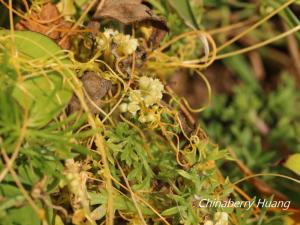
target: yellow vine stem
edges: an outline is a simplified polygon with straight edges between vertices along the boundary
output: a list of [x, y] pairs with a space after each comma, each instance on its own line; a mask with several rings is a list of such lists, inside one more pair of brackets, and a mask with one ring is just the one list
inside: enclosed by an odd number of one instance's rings
[[143, 225], [147, 225], [147, 224], [144, 218], [140, 208], [138, 205], [137, 200], [132, 189], [124, 172], [122, 168], [118, 162], [119, 161], [115, 160], [120, 171], [123, 178], [128, 189], [130, 194], [135, 207], [138, 213], [138, 215]]
[[259, 174], [255, 174], [247, 176], [233, 183], [233, 185], [236, 185], [246, 180], [251, 179], [256, 177], [260, 177], [269, 176], [285, 178], [285, 179], [290, 180], [296, 183], [300, 184], [300, 180], [281, 174], [271, 173], [257, 173]]
[[222, 50], [239, 39], [244, 36], [251, 31], [262, 24], [269, 19], [285, 8], [287, 7], [295, 1], [296, 0], [289, 0], [279, 7], [271, 12], [271, 13], [267, 15], [263, 18], [253, 25], [249, 27], [249, 28], [242, 32], [238, 35], [228, 41], [217, 48], [217, 52], [218, 52]]
[[198, 109], [193, 109], [185, 98], [181, 98], [181, 99], [184, 103], [189, 111], [194, 113], [198, 113], [204, 111], [208, 106], [209, 108], [209, 106], [211, 102], [211, 96], [212, 92], [211, 87], [209, 82], [203, 73], [202, 74], [199, 70], [195, 70], [196, 74], [198, 74], [203, 81], [204, 81], [207, 88], [208, 94], [208, 101], [207, 105], [202, 107]]
[[29, 5], [27, 1], [26, 0], [22, 0], [23, 3], [27, 12], [29, 12], [30, 8], [29, 10]]
[[[130, 77], [130, 78], [126, 84], [123, 79], [116, 75], [115, 73], [105, 62], [101, 61], [101, 63], [102, 63], [107, 66], [107, 67], [121, 82], [123, 84], [124, 90], [122, 95], [118, 101], [113, 107], [107, 115], [103, 118], [102, 122], [104, 123], [118, 107], [121, 103], [127, 94], [130, 88], [131, 83], [132, 83], [134, 77], [133, 74]], [[118, 68], [118, 66], [116, 63], [116, 67]]]
[[[136, 197], [143, 203], [158, 216], [165, 224], [170, 225], [171, 225], [158, 211], [157, 209], [156, 209], [142, 197], [136, 193], [135, 192]], [[120, 185], [120, 186], [128, 191], [127, 187], [122, 184], [119, 181], [114, 178], [113, 177], [113, 181], [117, 183], [116, 184]]]
[[151, 155], [150, 148], [148, 145], [146, 136], [145, 135], [141, 129], [133, 123], [125, 118], [125, 117], [120, 114], [120, 118], [126, 123], [138, 132], [142, 139], [145, 140], [145, 143], [143, 143], [143, 147], [144, 147], [147, 154], [150, 159], [153, 160], [153, 156]]
[[[156, 209], [142, 197], [137, 193], [134, 193], [133, 191], [133, 193], [137, 199], [143, 203], [145, 205], [159, 217], [165, 224], [170, 225], [166, 219], [159, 213], [157, 209]], [[113, 182], [114, 182], [119, 186], [123, 188], [125, 190], [129, 192], [129, 190], [124, 184], [120, 183], [117, 179], [112, 176], [111, 178]], [[130, 199], [130, 198], [118, 189], [114, 188], [114, 190], [118, 192], [121, 196], [122, 195], [127, 198]], [[91, 177], [88, 177], [88, 179], [103, 183], [103, 181], [99, 179]]]
[[258, 17], [254, 17], [254, 18], [249, 19], [245, 21], [238, 22], [233, 24], [230, 24], [226, 26], [224, 26], [220, 28], [216, 28], [209, 30], [207, 30], [208, 33], [212, 35], [219, 34], [219, 33], [223, 33], [231, 31], [235, 29], [238, 29], [243, 27], [254, 22], [257, 18]]
[[[12, 45], [10, 46], [11, 48], [12, 56], [13, 58], [17, 58], [16, 45], [15, 45], [14, 28], [13, 13], [12, 8], [13, 10], [12, 4], [12, 0], [9, 0], [9, 7], [8, 5], [9, 13], [10, 29]], [[12, 60], [12, 64], [13, 64], [16, 70], [16, 72], [18, 76], [18, 80], [20, 80], [22, 78], [20, 70], [20, 67], [16, 60]]]
[[[95, 135], [95, 142], [97, 147], [97, 151], [100, 153], [102, 160], [104, 168], [104, 174], [106, 182], [106, 187], [108, 194], [108, 199], [107, 206], [108, 214], [106, 218], [106, 224], [112, 225], [114, 224], [114, 220], [113, 199], [113, 194], [112, 192], [113, 188], [111, 179], [111, 175], [108, 161], [106, 153], [106, 150], [104, 142], [102, 135], [98, 132]], [[82, 106], [82, 107], [87, 114], [89, 123], [93, 129], [97, 129], [99, 126], [100, 119], [97, 124], [95, 118], [90, 112], [86, 102], [85, 103], [84, 94], [81, 88], [80, 90], [81, 82], [76, 76], [73, 76], [73, 81], [75, 82], [73, 88], [74, 91], [80, 102]], [[80, 88], [75, 88], [78, 87]]]
[[[167, 91], [165, 94], [170, 96], [171, 98], [169, 102], [170, 106], [171, 105], [173, 101], [177, 103], [178, 104], [179, 104], [180, 109], [190, 123], [191, 125], [195, 125], [196, 122], [192, 115], [190, 113], [182, 103], [181, 105], [179, 99], [178, 101], [175, 95], [174, 96], [174, 92], [169, 85], [165, 84], [165, 88]], [[175, 114], [174, 112], [173, 114]], [[162, 106], [163, 108], [163, 105]]]
[[14, 27], [13, 14], [11, 8], [12, 10], [12, 0], [9, 0], [9, 17], [10, 25], [10, 29], [12, 44], [11, 49], [12, 51], [12, 55], [15, 56], [16, 54], [15, 42], [15, 38], [13, 34], [14, 34]]
[[[102, 114], [107, 117], [107, 113], [96, 104], [91, 98], [84, 88], [82, 88], [83, 90], [84, 95], [87, 99], [92, 105], [94, 107]], [[114, 127], [115, 123], [113, 121], [109, 116], [108, 118], [109, 121]]]
[[[186, 68], [199, 69], [203, 69], [207, 67], [213, 63], [215, 59], [217, 50], [216, 45], [213, 39], [209, 33], [204, 31], [196, 30], [184, 33], [180, 35], [176, 36], [166, 43], [164, 44], [159, 48], [150, 53], [149, 54], [149, 60], [154, 59], [162, 59], [167, 62], [164, 62], [164, 67], [179, 67]], [[191, 36], [198, 36], [203, 37], [207, 39], [210, 45], [210, 54], [208, 58], [209, 59], [204, 59], [208, 56], [201, 57], [200, 59], [188, 60], [181, 60], [176, 57], [171, 57], [164, 53], [163, 52], [164, 50], [172, 44], [186, 37], [190, 37]], [[154, 64], [157, 62], [153, 61], [155, 62], [151, 62], [149, 63]]]
[[173, 116], [175, 116], [181, 130], [184, 136], [187, 140], [189, 140], [190, 143], [190, 138], [186, 133], [184, 130], [183, 125], [180, 118], [179, 117], [179, 113], [177, 113]]
[[[26, 106], [26, 109], [24, 111], [24, 121], [22, 126], [20, 130], [20, 135], [16, 143], [16, 146], [13, 152], [12, 156], [8, 161], [5, 168], [2, 171], [0, 175], [0, 183], [4, 178], [9, 170], [11, 169], [13, 164], [17, 157], [20, 150], [21, 145], [25, 136], [26, 131], [28, 123], [27, 119], [28, 115], [28, 109]], [[13, 33], [14, 32], [13, 27], [13, 19], [11, 11], [10, 12], [10, 26], [12, 26], [11, 33], [12, 33], [11, 38], [12, 42], [12, 46], [14, 46], [15, 40]], [[16, 50], [15, 48], [12, 48], [12, 54], [14, 58], [17, 55]], [[19, 67], [15, 62], [14, 65], [16, 68], [17, 70]], [[10, 7], [12, 6], [12, 2], [11, 0], [9, 1]], [[27, 95], [26, 93], [23, 94]]]
[[253, 51], [253, 50], [261, 47], [276, 41], [289, 35], [300, 30], [300, 25], [297, 26], [279, 35], [264, 41], [253, 45], [242, 49], [231, 52], [218, 55], [217, 54], [216, 60], [222, 59], [240, 54], [251, 51]]
[[[160, 128], [164, 136], [167, 140], [176, 154], [176, 160], [178, 164], [184, 168], [188, 168], [191, 166], [187, 163], [185, 164], [180, 161], [180, 150], [178, 144], [176, 145], [178, 146], [175, 145], [171, 139], [169, 134], [168, 133], [165, 127], [160, 124]], [[177, 140], [180, 138], [173, 132], [168, 132], [171, 133], [172, 133], [173, 136], [174, 134]]]
[[[172, 97], [172, 101], [175, 101], [177, 104], [182, 105], [181, 102], [182, 101], [186, 107], [190, 112], [197, 113], [204, 111], [211, 103], [211, 99], [212, 91], [210, 84], [207, 78], [206, 77], [200, 70], [196, 69], [195, 71], [198, 76], [203, 80], [207, 88], [208, 97], [208, 101], [206, 105], [197, 109], [192, 108], [186, 99], [187, 98], [181, 97], [178, 101], [171, 93], [170, 96]], [[167, 85], [167, 90], [171, 92], [173, 92], [171, 88], [168, 86]]]
[[[43, 27], [46, 28], [48, 28], [42, 24], [45, 24], [50, 23], [55, 21], [64, 16], [62, 15], [61, 15], [55, 18], [47, 20], [39, 20], [33, 17], [24, 16], [22, 13], [11, 7], [5, 2], [3, 1], [5, 0], [0, 0], [0, 3], [6, 7], [6, 8], [10, 10], [19, 17], [23, 19], [32, 23], [38, 24]], [[74, 33], [76, 32], [77, 33], [91, 32], [93, 30], [89, 29], [75, 29], [76, 28], [72, 29], [73, 34]], [[68, 28], [55, 28], [52, 30], [63, 32], [70, 32], [70, 29]]]

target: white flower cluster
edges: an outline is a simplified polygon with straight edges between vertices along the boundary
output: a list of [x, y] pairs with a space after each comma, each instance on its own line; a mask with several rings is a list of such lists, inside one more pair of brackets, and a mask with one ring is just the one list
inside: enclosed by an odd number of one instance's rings
[[[120, 106], [120, 111], [123, 112], [128, 112], [134, 115], [140, 110], [142, 105], [143, 105], [148, 108], [151, 107], [155, 112], [158, 108], [157, 103], [162, 99], [164, 87], [162, 83], [157, 79], [155, 79], [148, 77], [144, 76], [139, 79], [139, 89], [137, 90], [133, 90], [129, 92], [128, 101], [128, 103], [122, 103]], [[152, 112], [148, 112], [148, 113], [140, 115], [139, 120], [141, 123], [152, 122], [155, 118], [155, 113]]]
[[72, 159], [68, 159], [67, 161], [66, 159], [66, 165], [65, 176], [68, 182], [68, 187], [71, 193], [74, 195], [72, 203], [73, 207], [78, 208], [76, 209], [81, 208], [88, 209], [89, 205], [89, 200], [87, 191], [86, 186], [87, 176], [86, 172], [82, 171], [80, 171], [80, 165], [77, 163]]
[[228, 219], [228, 214], [225, 212], [216, 212], [214, 215], [214, 221], [210, 220], [208, 220], [203, 224], [206, 225], [227, 225], [229, 224]]
[[104, 34], [104, 35], [108, 40], [112, 40], [116, 45], [116, 50], [118, 54], [123, 55], [129, 55], [133, 53], [137, 49], [138, 45], [138, 40], [134, 38], [133, 38], [129, 35], [125, 35], [115, 30], [111, 29], [105, 29]]

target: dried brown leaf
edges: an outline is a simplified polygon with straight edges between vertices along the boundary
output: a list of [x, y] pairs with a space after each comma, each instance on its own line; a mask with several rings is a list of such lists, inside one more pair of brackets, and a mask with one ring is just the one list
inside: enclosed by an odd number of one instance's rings
[[[62, 17], [61, 19], [60, 14], [57, 8], [54, 4], [50, 3], [45, 3], [47, 4], [44, 4], [39, 12], [33, 12], [30, 16], [30, 18], [22, 20], [18, 23], [16, 25], [16, 29], [19, 30], [29, 30], [31, 31], [40, 33], [45, 35], [57, 42], [60, 40], [63, 35], [64, 32], [62, 30], [66, 31], [71, 28], [72, 24], [72, 23], [65, 21]], [[69, 48], [69, 40], [68, 38], [61, 46], [62, 48], [67, 49]]]
[[[81, 79], [84, 89], [88, 97], [86, 97], [86, 101], [91, 112], [94, 113], [99, 113], [98, 107], [102, 108], [101, 107], [102, 103], [102, 99], [112, 87], [112, 85], [111, 81], [102, 78], [95, 73], [93, 72], [86, 72]], [[71, 100], [68, 107], [68, 110], [70, 114], [76, 111], [80, 111], [82, 107], [77, 97], [74, 95]], [[97, 105], [97, 106], [96, 108], [95, 105]]]
[[93, 19], [98, 20], [105, 18], [116, 20], [126, 25], [129, 25], [134, 23], [143, 22], [150, 22], [151, 26], [153, 26], [154, 30], [150, 39], [150, 41], [153, 47], [156, 47], [168, 31], [168, 27], [166, 25], [165, 21], [160, 17], [154, 14], [150, 8], [145, 4], [143, 0], [106, 0], [101, 8], [97, 10], [93, 16]]
[[162, 21], [162, 19], [154, 14], [152, 13], [151, 9], [140, 0], [106, 0], [103, 6], [100, 10], [101, 11], [96, 11], [93, 17], [95, 19], [108, 18], [117, 20], [124, 24], [131, 24], [136, 22], [140, 22], [148, 20], [155, 21]]

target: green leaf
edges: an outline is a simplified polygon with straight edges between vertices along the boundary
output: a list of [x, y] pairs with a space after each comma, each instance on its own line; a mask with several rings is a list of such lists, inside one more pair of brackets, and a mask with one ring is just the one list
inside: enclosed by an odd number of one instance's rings
[[102, 204], [106, 203], [107, 199], [107, 193], [103, 191], [104, 192], [99, 193], [92, 191], [94, 192], [89, 192], [88, 194], [90, 199], [90, 203], [92, 206], [95, 205]]
[[181, 212], [182, 211], [186, 210], [186, 207], [184, 206], [176, 206], [165, 210], [160, 214], [163, 216], [171, 216]]
[[296, 173], [296, 174], [300, 175], [300, 163], [299, 165], [300, 159], [300, 153], [296, 153], [298, 154], [294, 154], [290, 156], [289, 157], [285, 163], [284, 166], [289, 169]]
[[0, 201], [0, 225], [40, 225], [41, 223], [36, 213], [29, 204], [23, 205], [26, 202], [24, 196], [22, 195], [17, 187], [7, 184], [1, 183], [0, 186], [0, 196], [3, 196], [4, 201]]
[[54, 225], [64, 225], [64, 224], [60, 216], [58, 214], [57, 216], [56, 214], [55, 219]]
[[31, 206], [27, 205], [26, 206], [9, 210], [9, 213], [5, 217], [1, 219], [0, 224], [1, 225], [41, 225], [40, 219], [38, 217], [36, 213], [32, 208]]
[[[21, 64], [20, 72], [23, 77], [17, 81], [19, 81], [13, 91], [13, 96], [23, 108], [30, 109], [30, 127], [41, 127], [45, 125], [58, 115], [63, 108], [67, 105], [72, 95], [72, 91], [70, 86], [66, 80], [72, 76], [72, 72], [64, 67], [57, 69], [58, 65], [67, 66], [71, 62], [68, 60], [59, 60], [58, 57], [62, 57], [63, 54], [59, 46], [46, 36], [38, 33], [27, 31], [14, 31], [14, 40], [9, 37], [11, 31], [4, 30], [0, 30], [0, 36], [8, 36], [4, 40], [6, 41], [8, 46], [15, 46], [20, 58], [25, 58], [33, 63], [37, 62], [40, 66], [43, 61], [45, 63], [44, 67], [40, 71], [34, 70], [34, 76], [27, 78], [25, 77], [31, 74], [30, 67], [25, 69]], [[51, 61], [55, 66], [48, 65]]]
[[177, 173], [183, 177], [189, 180], [193, 180], [193, 176], [189, 173], [183, 170], [177, 170]]
[[196, 29], [198, 29], [200, 28], [195, 17], [191, 6], [189, 0], [169, 0], [170, 5], [176, 10], [180, 17], [184, 20], [187, 25]]

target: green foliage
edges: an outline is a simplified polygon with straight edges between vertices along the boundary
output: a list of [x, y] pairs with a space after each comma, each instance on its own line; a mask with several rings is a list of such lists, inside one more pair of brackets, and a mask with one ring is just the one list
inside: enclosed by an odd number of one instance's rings
[[[114, 129], [107, 132], [107, 145], [111, 154], [109, 158], [112, 165], [111, 170], [115, 177], [120, 181], [123, 179], [115, 166], [115, 162], [119, 162], [125, 173], [128, 180], [131, 184], [134, 191], [143, 193], [150, 202], [154, 202], [159, 208], [163, 215], [172, 218], [172, 224], [179, 224], [180, 217], [185, 220], [187, 224], [195, 224], [201, 221], [196, 209], [191, 207], [191, 202], [196, 201], [193, 196], [198, 195], [213, 198], [215, 189], [220, 188], [224, 189], [224, 196], [232, 192], [230, 185], [228, 187], [224, 186], [220, 187], [220, 183], [217, 180], [217, 171], [213, 167], [209, 169], [206, 163], [213, 160], [217, 160], [224, 157], [225, 152], [219, 152], [218, 149], [213, 148], [203, 142], [199, 143], [199, 151], [208, 151], [204, 161], [202, 156], [193, 155], [191, 151], [190, 159], [196, 165], [188, 170], [180, 169], [172, 150], [164, 141], [163, 143], [155, 133], [149, 133], [146, 140], [141, 138], [137, 132], [133, 130], [125, 123], [121, 123]], [[116, 208], [124, 212], [129, 209], [123, 208], [116, 203]], [[132, 203], [128, 203], [127, 206], [132, 205]], [[135, 210], [134, 207], [129, 211]], [[147, 216], [149, 213], [144, 212]]]
[[[62, 81], [69, 78], [71, 72], [64, 72], [65, 68], [58, 71], [52, 69], [51, 63], [57, 59], [60, 48], [45, 36], [30, 32], [16, 32], [15, 39], [15, 50], [29, 62], [38, 62], [25, 65], [18, 61], [13, 62], [11, 54], [13, 40], [8, 36], [10, 32], [1, 31], [0, 74], [1, 79], [0, 88], [0, 143], [1, 151], [9, 155], [18, 154], [12, 168], [18, 176], [21, 185], [30, 193], [41, 180], [46, 180], [42, 191], [43, 199], [47, 199], [48, 204], [51, 204], [50, 194], [57, 187], [63, 175], [64, 167], [62, 160], [76, 156], [79, 152], [85, 154], [89, 152], [86, 147], [77, 144], [82, 138], [86, 136], [85, 132], [74, 133], [85, 121], [85, 115], [78, 121], [74, 115], [64, 120], [56, 119], [68, 102], [71, 96], [70, 86]], [[1, 174], [0, 194], [2, 197], [0, 211], [0, 224], [6, 225], [11, 224], [40, 224], [40, 219], [24, 197], [23, 193], [15, 186], [16, 178], [8, 174]], [[52, 221], [52, 209], [45, 206], [43, 201], [38, 200], [34, 203], [45, 210], [48, 222]], [[42, 59], [49, 62], [49, 66], [41, 69], [36, 69]], [[0, 166], [2, 173], [8, 164], [1, 159]], [[63, 59], [61, 62], [67, 67], [71, 62]], [[21, 92], [20, 86], [24, 90], [30, 93], [30, 97]], [[37, 75], [27, 79], [32, 73]], [[16, 66], [19, 62], [22, 68]], [[26, 79], [23, 83], [18, 80]], [[48, 50], [43, 46], [49, 46]], [[44, 69], [50, 71], [44, 73]]]
[[[16, 79], [19, 75], [18, 73], [28, 74], [24, 76], [25, 81], [17, 83], [17, 84], [12, 91], [13, 95], [25, 110], [29, 110], [30, 118], [28, 126], [33, 127], [35, 126], [40, 127], [45, 125], [53, 118], [53, 114], [57, 116], [63, 106], [64, 108], [71, 98], [72, 92], [68, 82], [71, 76], [71, 72], [67, 68], [70, 62], [65, 60], [60, 61], [59, 58], [64, 55], [59, 54], [61, 50], [54, 42], [45, 36], [40, 34], [28, 31], [21, 31], [15, 32], [12, 37], [10, 31], [3, 31], [0, 32], [1, 37], [4, 42], [3, 47], [14, 45], [15, 51], [25, 56], [34, 63], [35, 62], [46, 62], [50, 65], [52, 63], [58, 64], [59, 69], [55, 70], [49, 70], [31, 67], [29, 68], [25, 66], [21, 66], [21, 70], [10, 73], [11, 79]], [[5, 65], [6, 69], [12, 71], [14, 64], [21, 63], [8, 61], [8, 65]], [[26, 78], [31, 75], [34, 74], [32, 78]]]
[[[239, 77], [239, 79], [243, 81], [245, 84], [251, 88], [255, 89], [259, 89], [259, 85], [254, 75], [254, 73], [252, 69], [247, 61], [245, 56], [243, 55], [239, 55], [231, 57], [230, 57], [223, 60], [223, 62], [228, 68], [230, 70]], [[237, 50], [237, 48], [233, 46], [227, 49], [231, 51]]]
[[[212, 107], [201, 114], [201, 120], [211, 138], [223, 147], [231, 147], [242, 161], [251, 169], [255, 172], [270, 172], [279, 171], [280, 168], [274, 166], [275, 162], [282, 159], [283, 155], [281, 146], [285, 147], [287, 151], [291, 153], [299, 151], [300, 142], [299, 141], [299, 132], [298, 128], [300, 123], [299, 113], [300, 101], [300, 96], [296, 89], [294, 81], [289, 74], [282, 74], [278, 87], [267, 95], [257, 90], [253, 90], [250, 86], [242, 84], [235, 87], [232, 96], [220, 95], [214, 96]], [[229, 173], [230, 177], [238, 176], [238, 170], [233, 170]], [[267, 150], [264, 150], [265, 146], [269, 146]]]
[[[72, 34], [70, 50], [63, 51], [54, 41], [41, 34], [29, 31], [0, 30], [0, 225], [70, 224], [91, 225], [109, 223], [110, 219], [116, 224], [180, 224], [193, 225], [213, 221], [217, 224], [221, 223], [214, 217], [221, 212], [228, 217], [225, 221], [240, 224], [282, 224], [283, 213], [271, 213], [264, 209], [257, 215], [253, 208], [247, 210], [239, 208], [198, 208], [200, 199], [223, 200], [230, 198], [243, 200], [227, 176], [234, 180], [241, 179], [240, 171], [235, 167], [223, 170], [223, 163], [229, 158], [227, 148], [232, 148], [240, 159], [254, 172], [276, 172], [281, 169], [292, 174], [287, 168], [299, 175], [298, 153], [291, 155], [284, 164], [285, 168], [275, 168], [274, 164], [283, 158], [281, 148], [289, 153], [299, 152], [300, 123], [299, 112], [300, 97], [294, 82], [289, 75], [283, 75], [277, 88], [266, 94], [255, 77], [253, 68], [244, 54], [223, 59], [219, 66], [225, 67], [241, 81], [240, 85], [232, 86], [233, 93], [229, 95], [221, 94], [213, 97], [213, 105], [201, 114], [200, 121], [210, 137], [206, 136], [199, 124], [193, 124], [193, 118], [186, 106], [170, 89], [164, 67], [173, 64], [172, 72], [179, 72], [182, 76], [195, 74], [193, 69], [178, 70], [181, 61], [201, 58], [204, 45], [207, 58], [219, 51], [213, 52], [203, 38], [185, 36], [159, 53], [146, 44], [160, 32], [152, 27], [151, 22], [163, 25], [158, 17], [130, 26], [107, 20], [100, 21], [101, 32], [87, 32], [85, 24], [92, 18], [88, 0], [55, 0], [61, 13], [61, 22], [71, 21], [79, 25], [75, 33], [62, 30], [61, 36]], [[257, 11], [257, 5], [243, 1], [227, 1], [149, 0], [155, 12], [165, 18], [170, 31], [161, 44], [165, 43], [191, 29], [208, 30], [225, 26], [232, 22], [243, 21]], [[40, 18], [32, 20], [43, 6], [44, 1], [32, 1], [33, 5], [24, 17], [31, 23], [36, 26]], [[298, 26], [299, 22], [290, 7], [279, 13], [290, 27]], [[278, 31], [264, 32], [270, 28], [268, 22], [263, 29], [247, 34], [256, 41], [270, 37]], [[230, 39], [235, 33], [230, 30], [212, 35], [218, 46]], [[73, 94], [70, 106], [77, 97], [80, 112], [71, 114], [66, 109]], [[261, 2], [262, 14], [265, 7], [278, 7], [282, 1], [266, 1]], [[226, 52], [238, 50], [241, 46], [237, 43], [226, 48]], [[83, 78], [87, 71], [94, 76], [88, 81]], [[132, 7], [146, 8], [137, 0]], [[292, 186], [287, 183], [285, 190], [292, 190]], [[0, 16], [0, 20], [8, 24], [8, 20]], [[91, 103], [97, 106], [97, 110], [92, 110]], [[104, 28], [117, 27], [118, 31]], [[56, 25], [57, 19], [49, 18]], [[221, 146], [222, 151], [211, 140]], [[245, 192], [253, 191], [245, 187]], [[134, 32], [128, 35], [132, 27]], [[84, 20], [75, 22], [79, 18]]]
[[131, 130], [127, 124], [122, 123], [117, 126], [116, 129], [108, 132], [107, 137], [108, 137], [107, 144], [112, 153], [111, 159], [110, 160], [113, 165], [115, 160], [119, 160], [124, 163], [120, 165], [127, 165], [121, 168], [129, 166], [130, 172], [128, 175], [128, 180], [134, 183], [133, 189], [137, 191], [142, 189], [145, 190], [149, 190], [150, 186], [150, 181], [154, 174], [153, 173], [150, 167], [147, 153], [144, 148], [145, 144], [144, 142], [134, 130]]
[[[287, 23], [290, 28], [291, 26], [291, 28], [295, 26], [300, 25], [300, 22], [298, 18], [295, 14], [290, 8], [291, 7], [287, 7], [279, 13], [280, 17]], [[285, 2], [282, 0], [272, 1], [274, 0], [265, 0], [261, 2], [261, 11], [263, 14], [267, 14], [267, 12], [265, 11], [271, 10], [278, 7]], [[295, 34], [299, 42], [300, 42], [300, 33], [298, 32], [295, 33]]]

